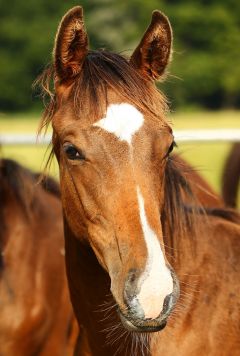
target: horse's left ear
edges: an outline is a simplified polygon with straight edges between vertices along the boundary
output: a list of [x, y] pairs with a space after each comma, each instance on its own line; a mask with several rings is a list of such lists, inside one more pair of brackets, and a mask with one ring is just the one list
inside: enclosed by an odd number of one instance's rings
[[140, 71], [143, 76], [147, 79], [154, 80], [158, 80], [164, 73], [171, 56], [172, 38], [172, 31], [170, 23], [168, 19], [164, 14], [159, 11], [155, 10], [152, 15], [152, 19], [150, 24], [143, 37], [140, 43], [134, 52], [131, 57], [130, 62], [134, 67]]
[[84, 27], [83, 14], [83, 10], [81, 6], [76, 6], [67, 12], [60, 23], [56, 37], [55, 43], [54, 54], [53, 52], [54, 57], [55, 69], [58, 80], [68, 80], [72, 78], [80, 72], [84, 59], [88, 52], [88, 39], [87, 34]]

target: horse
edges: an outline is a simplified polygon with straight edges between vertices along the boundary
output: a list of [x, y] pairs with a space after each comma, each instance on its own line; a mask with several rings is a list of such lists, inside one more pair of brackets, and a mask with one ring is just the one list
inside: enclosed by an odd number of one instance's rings
[[230, 207], [235, 208], [239, 205], [237, 200], [238, 196], [239, 185], [240, 179], [240, 142], [235, 142], [237, 143], [234, 143], [226, 160], [223, 170], [222, 177], [222, 196], [224, 201], [226, 205]]
[[38, 184], [39, 174], [33, 173], [12, 160], [0, 159], [0, 284], [0, 356], [70, 356], [73, 351], [77, 333], [70, 301], [65, 273], [63, 228], [59, 189], [58, 184], [51, 178], [46, 179], [42, 185]]
[[197, 197], [198, 203], [206, 208], [210, 208], [224, 207], [225, 204], [223, 200], [209, 184], [202, 176], [200, 172], [189, 164], [189, 163], [178, 154], [173, 154], [173, 160], [175, 165], [178, 170], [181, 170], [181, 173], [184, 177], [190, 187], [193, 194]]
[[151, 22], [139, 44], [129, 59], [121, 55], [104, 50], [90, 50], [81, 7], [77, 6], [68, 11], [61, 21], [56, 36], [53, 54], [53, 62], [43, 73], [39, 81], [46, 93], [50, 93], [49, 103], [44, 114], [41, 126], [52, 124], [53, 130], [52, 140], [53, 151], [59, 163], [61, 198], [63, 210], [67, 276], [72, 304], [81, 330], [75, 350], [75, 355], [109, 356], [116, 355], [165, 355], [169, 356], [236, 355], [240, 353], [239, 328], [239, 313], [240, 231], [238, 214], [220, 207], [204, 209], [195, 199], [191, 186], [172, 156], [175, 144], [172, 129], [166, 115], [168, 107], [165, 97], [156, 87], [155, 81], [164, 78], [171, 57], [172, 31], [168, 18], [157, 10], [153, 12]]

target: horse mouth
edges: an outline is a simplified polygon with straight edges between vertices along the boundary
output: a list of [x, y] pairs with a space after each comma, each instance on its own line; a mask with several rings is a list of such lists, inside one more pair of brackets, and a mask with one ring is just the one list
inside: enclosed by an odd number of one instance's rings
[[167, 318], [161, 319], [162, 318], [145, 320], [131, 318], [125, 315], [119, 310], [118, 311], [122, 324], [128, 331], [135, 332], [145, 332], [143, 333], [150, 332], [155, 332], [160, 331], [166, 327], [167, 323]]
[[137, 309], [135, 304], [134, 307], [130, 308], [128, 306], [127, 311], [120, 310], [122, 309], [118, 307], [118, 313], [121, 321], [124, 327], [128, 330], [134, 332], [157, 332], [163, 330], [167, 324], [168, 317], [170, 316], [174, 308], [179, 297], [180, 292], [179, 283], [177, 277], [171, 268], [171, 273], [173, 280], [173, 292], [165, 297], [163, 305], [163, 308], [158, 317], [153, 319], [144, 317], [144, 313], [141, 308], [140, 304], [137, 305]]

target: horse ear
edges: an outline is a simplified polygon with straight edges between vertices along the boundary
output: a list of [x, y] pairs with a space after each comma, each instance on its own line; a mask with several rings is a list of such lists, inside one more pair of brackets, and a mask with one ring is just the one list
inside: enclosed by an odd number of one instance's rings
[[159, 79], [164, 73], [171, 56], [172, 38], [172, 31], [170, 23], [168, 19], [164, 14], [159, 11], [155, 10], [152, 14], [152, 18], [151, 22], [144, 35], [140, 43], [133, 53], [131, 57], [130, 62], [135, 68], [139, 70], [144, 77], [149, 80], [155, 80]]
[[83, 14], [83, 10], [81, 6], [76, 6], [67, 12], [61, 21], [58, 29], [55, 41], [54, 56], [55, 69], [58, 79], [63, 80], [67, 80], [72, 78], [80, 72], [84, 59], [87, 54], [88, 50], [88, 37], [84, 27]]

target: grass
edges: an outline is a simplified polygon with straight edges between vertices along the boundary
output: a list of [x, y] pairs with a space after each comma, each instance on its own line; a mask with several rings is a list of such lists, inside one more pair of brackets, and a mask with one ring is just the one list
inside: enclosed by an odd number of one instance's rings
[[207, 112], [203, 111], [199, 112], [188, 112], [172, 113], [170, 116], [173, 126], [173, 128], [178, 129], [205, 129], [228, 128], [240, 128], [240, 111], [232, 111], [225, 111]]
[[[220, 192], [221, 180], [222, 171], [225, 159], [231, 146], [230, 143], [181, 143], [174, 152], [179, 153], [193, 165], [208, 181], [216, 191]], [[172, 113], [170, 117], [174, 129], [223, 128], [240, 128], [240, 112], [234, 111], [223, 111], [221, 112], [188, 112]], [[47, 147], [42, 145], [36, 146], [29, 146], [25, 145], [19, 146], [9, 146], [2, 147], [2, 156], [14, 159], [34, 170], [39, 171], [43, 169], [46, 161], [45, 156]], [[40, 114], [36, 113], [23, 113], [19, 114], [0, 114], [0, 133], [36, 133], [40, 120]], [[58, 170], [56, 161], [51, 168], [51, 174], [56, 177], [58, 176]]]
[[221, 177], [223, 170], [225, 161], [231, 147], [231, 143], [183, 143], [175, 152], [180, 154], [184, 158], [201, 174], [219, 194], [221, 190]]
[[[231, 147], [231, 143], [225, 142], [219, 142], [197, 143], [191, 142], [193, 143], [181, 143], [175, 152], [179, 152], [191, 165], [197, 169], [200, 173], [219, 194], [221, 191], [221, 177], [223, 170], [225, 161]], [[203, 111], [199, 112], [186, 112], [174, 113], [170, 116], [174, 129], [195, 129], [240, 128], [240, 111], [234, 111], [206, 112]]]
[[24, 113], [4, 114], [0, 113], [0, 132], [3, 133], [33, 133], [37, 132], [41, 116], [41, 114], [39, 113]]
[[[1, 156], [5, 158], [9, 158], [13, 159], [17, 161], [23, 165], [37, 172], [40, 172], [44, 170], [47, 161], [49, 150], [47, 146], [45, 145], [7, 145], [1, 148]], [[58, 167], [55, 157], [50, 167], [50, 173], [53, 177], [58, 178]]]

